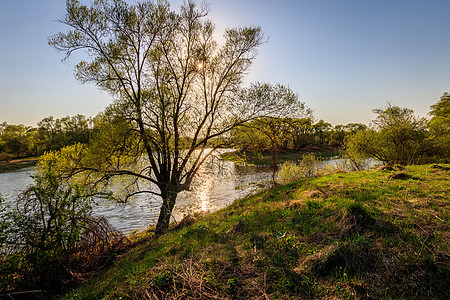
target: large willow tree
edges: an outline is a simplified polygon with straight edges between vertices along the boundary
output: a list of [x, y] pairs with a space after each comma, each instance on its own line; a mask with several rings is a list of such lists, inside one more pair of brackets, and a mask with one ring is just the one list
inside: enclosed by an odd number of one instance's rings
[[241, 88], [243, 78], [254, 60], [257, 49], [265, 40], [260, 27], [247, 27], [227, 29], [224, 34], [225, 42], [220, 45], [214, 39], [214, 24], [207, 19], [208, 7], [199, 7], [191, 1], [184, 4], [178, 13], [171, 10], [167, 1], [141, 1], [131, 5], [122, 0], [96, 0], [88, 7], [75, 0], [67, 0], [67, 14], [59, 21], [68, 26], [69, 30], [50, 37], [49, 44], [69, 57], [75, 52], [84, 51], [86, 57], [76, 65], [76, 78], [83, 83], [93, 83], [113, 96], [114, 101], [105, 114], [107, 121], [103, 131], [89, 150], [79, 153], [79, 161], [71, 165], [78, 174], [86, 173], [104, 182], [118, 176], [134, 178], [133, 184], [143, 181], [158, 186], [158, 191], [145, 188], [128, 192], [127, 198], [140, 193], [151, 193], [160, 196], [163, 201], [156, 229], [157, 233], [165, 232], [169, 225], [170, 218], [178, 193], [189, 189], [196, 172], [211, 154], [212, 141], [247, 121], [263, 116], [277, 117], [287, 111], [293, 113], [304, 106], [289, 88], [258, 83], [246, 89]]

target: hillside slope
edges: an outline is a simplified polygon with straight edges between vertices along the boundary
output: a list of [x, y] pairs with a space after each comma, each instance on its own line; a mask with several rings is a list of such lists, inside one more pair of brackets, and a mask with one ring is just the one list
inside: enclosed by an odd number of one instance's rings
[[450, 294], [450, 268], [449, 257], [450, 191], [448, 167], [425, 165], [393, 170], [375, 170], [333, 175], [302, 180], [282, 186], [236, 201], [227, 208], [187, 223], [191, 224], [178, 228], [159, 238], [153, 238], [150, 233], [142, 235], [142, 243], [117, 259], [111, 268], [65, 296], [69, 299], [284, 299], [292, 298], [313, 299], [349, 299], [412, 298], [448, 299]]

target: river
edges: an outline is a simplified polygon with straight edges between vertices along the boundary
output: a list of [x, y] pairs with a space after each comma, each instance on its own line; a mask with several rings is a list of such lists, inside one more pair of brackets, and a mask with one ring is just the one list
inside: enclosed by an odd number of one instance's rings
[[[227, 161], [221, 161], [221, 167], [214, 170], [204, 167], [200, 170], [193, 184], [192, 191], [179, 193], [173, 215], [176, 221], [180, 221], [185, 214], [196, 212], [212, 212], [227, 206], [237, 199], [245, 196], [261, 187], [264, 183], [268, 184], [271, 178], [271, 168], [267, 167], [243, 166]], [[161, 205], [161, 199], [146, 194], [136, 197], [125, 204], [114, 203], [106, 200], [99, 200], [94, 207], [94, 213], [98, 216], [103, 216], [107, 218], [111, 225], [121, 232], [126, 233], [136, 229], [142, 229], [156, 223]], [[12, 206], [20, 193], [34, 182], [30, 176], [34, 172], [34, 168], [27, 168], [12, 172], [0, 174], [0, 194], [5, 200], [5, 204]]]
[[[220, 161], [220, 166], [211, 167], [205, 165], [199, 171], [193, 183], [192, 191], [179, 193], [173, 213], [175, 220], [179, 222], [185, 214], [196, 212], [212, 212], [227, 206], [237, 199], [244, 197], [258, 189], [269, 184], [272, 177], [271, 167], [244, 166], [228, 161]], [[121, 232], [126, 233], [136, 229], [142, 229], [156, 223], [161, 205], [161, 200], [155, 196], [151, 197], [146, 194], [137, 196], [126, 204], [121, 204], [99, 200], [94, 207], [94, 213], [98, 216], [103, 216], [107, 218], [111, 225]], [[0, 174], [0, 194], [5, 200], [5, 204], [13, 204], [19, 194], [33, 182], [30, 176], [34, 171], [33, 167], [13, 172]], [[323, 165], [342, 163], [343, 159], [334, 159], [322, 162]], [[374, 166], [373, 162], [369, 164]]]

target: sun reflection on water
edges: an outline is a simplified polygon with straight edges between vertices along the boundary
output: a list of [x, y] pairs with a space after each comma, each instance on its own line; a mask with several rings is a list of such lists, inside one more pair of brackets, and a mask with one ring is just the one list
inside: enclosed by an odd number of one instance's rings
[[199, 200], [201, 205], [201, 210], [204, 212], [209, 210], [210, 208], [210, 200], [211, 196], [210, 193], [213, 186], [213, 181], [212, 177], [209, 176], [205, 176], [202, 181], [202, 183], [198, 188], [196, 191], [196, 196]]
[[[214, 181], [214, 176], [208, 173], [208, 168], [204, 165], [202, 165], [199, 170], [196, 176], [198, 183], [194, 190], [195, 196], [198, 200], [200, 207], [201, 211], [205, 212], [211, 209], [210, 205], [211, 195], [211, 190], [213, 189]], [[207, 152], [202, 155], [206, 155], [209, 151], [205, 151]]]

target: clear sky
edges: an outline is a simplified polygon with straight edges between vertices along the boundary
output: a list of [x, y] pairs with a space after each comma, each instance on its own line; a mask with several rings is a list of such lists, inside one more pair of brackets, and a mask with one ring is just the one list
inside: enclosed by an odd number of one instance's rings
[[[268, 0], [209, 0], [212, 11], [210, 17], [216, 24], [218, 37], [222, 34], [225, 27], [249, 25], [261, 25], [269, 41], [260, 48], [258, 56], [247, 78], [246, 83], [258, 80], [289, 85], [313, 111], [316, 119], [322, 119], [333, 124], [344, 124], [352, 122], [368, 123], [374, 116], [371, 109], [386, 106], [387, 102], [415, 110], [417, 115], [426, 116], [430, 106], [438, 101], [443, 92], [450, 90], [450, 0], [310, 0], [306, 1]], [[65, 0], [1, 0], [0, 19], [0, 122], [35, 126], [38, 121], [51, 115], [57, 118], [78, 114], [93, 116], [104, 109], [112, 100], [109, 95], [96, 89], [94, 85], [82, 85], [73, 78], [73, 67], [78, 60], [74, 59], [61, 63], [63, 55], [47, 45], [47, 37], [65, 28], [55, 20], [65, 15]], [[176, 10], [183, 0], [171, 0], [172, 6]]]

